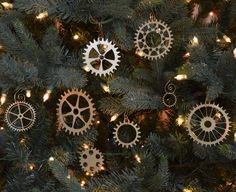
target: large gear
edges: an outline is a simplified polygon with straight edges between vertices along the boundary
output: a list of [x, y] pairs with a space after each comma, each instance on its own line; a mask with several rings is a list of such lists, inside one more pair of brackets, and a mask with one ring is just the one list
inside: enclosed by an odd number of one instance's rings
[[105, 40], [102, 38], [98, 38], [98, 40], [95, 40], [88, 45], [85, 49], [84, 55], [83, 58], [86, 65], [86, 68], [93, 74], [101, 76], [104, 75], [104, 76], [109, 75], [115, 71], [120, 61], [119, 58], [120, 58], [118, 49], [111, 41]]
[[[136, 123], [130, 121], [129, 119], [126, 119], [122, 122], [121, 122], [118, 124], [116, 126], [113, 133], [113, 137], [115, 141], [116, 142], [124, 148], [134, 147], [133, 146], [138, 142], [140, 137], [141, 137], [140, 134], [141, 134], [139, 130], [140, 129], [137, 124], [134, 124]], [[119, 135], [119, 133], [120, 129], [124, 126], [127, 126], [132, 127], [135, 132], [135, 137], [130, 141], [122, 141], [122, 140]]]
[[153, 19], [149, 21], [140, 26], [135, 35], [135, 39], [134, 44], [135, 42], [136, 52], [139, 53], [144, 57], [150, 60], [161, 58], [165, 56], [170, 50], [172, 46], [173, 42], [173, 37], [171, 29], [169, 28], [167, 24], [166, 24], [160, 20]]
[[64, 93], [59, 101], [57, 111], [58, 119], [60, 128], [65, 128], [65, 130], [74, 135], [77, 134], [77, 135], [81, 134], [89, 129], [92, 124], [94, 120], [94, 116], [95, 110], [94, 105], [92, 102], [92, 98], [84, 92], [82, 90], [74, 89], [72, 90]]
[[12, 129], [19, 132], [28, 130], [29, 129], [34, 125], [36, 118], [36, 113], [34, 108], [28, 103], [24, 101], [17, 101], [13, 103], [7, 108], [7, 109], [5, 113], [5, 120], [8, 126]]
[[193, 109], [188, 116], [187, 125], [188, 131], [193, 140], [200, 144], [207, 146], [215, 145], [219, 143], [224, 140], [230, 130], [230, 123], [228, 115], [222, 108], [217, 105], [209, 103], [205, 103], [207, 104], [202, 104], [198, 105], [194, 108]]
[[80, 164], [82, 168], [87, 174], [92, 175], [93, 175], [98, 172], [104, 169], [103, 164], [104, 166], [104, 160], [103, 156], [101, 152], [95, 148], [88, 148], [81, 152], [80, 157]]

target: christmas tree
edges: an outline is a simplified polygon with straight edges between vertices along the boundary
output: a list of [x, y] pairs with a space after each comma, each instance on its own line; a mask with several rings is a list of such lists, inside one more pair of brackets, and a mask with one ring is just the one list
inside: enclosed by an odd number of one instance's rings
[[0, 168], [1, 172], [0, 191], [8, 192], [159, 192], [236, 192], [236, 186], [236, 21], [236, 0], [55, 0], [20, 0], [6, 1], [0, 0], [0, 86], [1, 90], [0, 101]]

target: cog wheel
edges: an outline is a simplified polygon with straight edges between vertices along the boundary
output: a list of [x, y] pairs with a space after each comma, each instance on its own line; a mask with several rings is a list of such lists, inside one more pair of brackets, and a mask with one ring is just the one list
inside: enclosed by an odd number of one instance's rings
[[102, 38], [98, 38], [98, 40], [95, 40], [88, 45], [85, 49], [84, 55], [83, 58], [87, 68], [92, 72], [90, 73], [101, 76], [104, 75], [104, 76], [109, 75], [114, 72], [120, 61], [119, 58], [120, 58], [118, 49], [111, 41], [105, 40]]
[[73, 134], [73, 135], [77, 134], [77, 135], [81, 134], [89, 129], [94, 119], [95, 108], [93, 107], [94, 105], [92, 102], [92, 98], [84, 92], [82, 90], [74, 89], [72, 90], [64, 93], [59, 101], [57, 111], [58, 119], [60, 128], [65, 128], [65, 131]]
[[34, 125], [36, 118], [36, 113], [34, 108], [29, 103], [22, 101], [17, 101], [13, 103], [7, 108], [7, 109], [5, 113], [5, 120], [8, 126], [15, 131], [21, 132], [29, 129]]
[[92, 175], [100, 171], [101, 170], [103, 170], [104, 160], [103, 156], [101, 152], [95, 148], [88, 148], [90, 149], [85, 149], [85, 150], [81, 152], [80, 159], [80, 164], [83, 170], [90, 175]]
[[217, 105], [209, 103], [205, 103], [207, 104], [201, 104], [196, 106], [190, 113], [188, 117], [187, 124], [188, 131], [193, 140], [200, 144], [207, 146], [215, 145], [219, 143], [224, 140], [230, 130], [230, 123], [228, 115], [222, 108]]
[[167, 24], [166, 24], [160, 20], [158, 20], [154, 19], [144, 23], [144, 24], [140, 26], [135, 35], [135, 39], [134, 41], [137, 53], [142, 53], [143, 57], [148, 59], [151, 60], [156, 60], [161, 58], [165, 56], [170, 50], [172, 46], [173, 42], [173, 37], [171, 29], [169, 28]]
[[[133, 146], [138, 142], [140, 137], [141, 137], [140, 134], [141, 134], [139, 130], [140, 129], [137, 124], [134, 124], [136, 123], [130, 121], [129, 119], [126, 119], [122, 122], [121, 122], [118, 124], [116, 126], [113, 133], [113, 137], [115, 141], [116, 142], [124, 148], [134, 147]], [[126, 126], [132, 127], [133, 131], [134, 129], [135, 134], [134, 139], [133, 137], [131, 141], [124, 141], [124, 139], [122, 140], [120, 136], [121, 129], [125, 128], [126, 130]]]

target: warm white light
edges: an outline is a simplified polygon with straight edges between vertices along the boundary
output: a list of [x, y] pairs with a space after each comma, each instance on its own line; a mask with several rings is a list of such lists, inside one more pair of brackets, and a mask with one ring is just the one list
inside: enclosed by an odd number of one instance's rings
[[103, 48], [105, 51], [108, 47], [108, 45], [104, 44], [103, 47]]
[[4, 8], [7, 9], [12, 9], [13, 8], [13, 4], [12, 3], [4, 2], [2, 3], [1, 3]]
[[0, 45], [0, 50], [4, 48], [2, 47], [4, 46]]
[[30, 98], [31, 96], [31, 90], [26, 90], [26, 97]]
[[52, 161], [50, 162], [54, 161], [54, 157], [51, 156], [49, 159], [49, 161]]
[[213, 11], [209, 12], [210, 17], [211, 16], [214, 16], [215, 15]]
[[84, 68], [83, 69], [87, 72], [91, 71], [90, 70], [88, 66], [86, 65], [82, 67]]
[[49, 98], [51, 94], [52, 91], [51, 90], [47, 90], [43, 97], [43, 102], [46, 102]]
[[0, 127], [0, 130], [4, 130], [4, 127]]
[[25, 143], [25, 139], [24, 138], [20, 140], [21, 145], [22, 144]]
[[190, 53], [188, 52], [184, 54], [184, 58], [186, 58], [190, 57]]
[[138, 163], [141, 163], [141, 157], [140, 159], [139, 154], [138, 156], [136, 153], [135, 158]]
[[192, 192], [192, 190], [188, 189], [184, 188], [186, 189], [183, 189], [183, 192]]
[[184, 123], [184, 119], [182, 115], [179, 115], [177, 119], [176, 118], [176, 123], [180, 126]]
[[110, 89], [108, 85], [104, 84], [101, 84], [102, 87], [105, 92], [110, 93]]
[[36, 18], [37, 19], [41, 20], [48, 16], [48, 12], [46, 11], [44, 12], [43, 12], [37, 15]]
[[86, 183], [83, 179], [80, 184], [82, 188], [83, 187], [84, 187]]
[[73, 37], [74, 40], [78, 40], [79, 38], [79, 37], [76, 33]]
[[86, 172], [86, 176], [89, 176], [90, 175], [89, 172]]
[[215, 41], [220, 42], [221, 42], [221, 40], [219, 38]]
[[144, 56], [144, 52], [142, 51], [136, 51], [136, 54], [140, 56], [140, 57]]
[[117, 114], [115, 114], [111, 117], [110, 122], [112, 122], [116, 120], [118, 118], [119, 114], [115, 113]]
[[67, 179], [71, 179], [71, 176], [69, 175], [67, 175]]
[[28, 166], [31, 171], [34, 170], [35, 166], [34, 164], [28, 164]]
[[89, 149], [89, 145], [85, 144], [83, 144], [83, 148], [85, 149]]
[[223, 37], [224, 39], [227, 43], [231, 43], [231, 39], [227, 36], [225, 34]]
[[199, 41], [197, 37], [195, 35], [191, 41], [192, 45], [195, 46], [199, 44]]
[[236, 60], [236, 49], [235, 47], [233, 51], [234, 57]]
[[236, 131], [234, 134], [234, 142], [236, 142]]
[[190, 3], [192, 1], [190, 0], [186, 0], [187, 3]]
[[7, 95], [3, 93], [1, 96], [1, 99], [0, 100], [2, 106], [6, 101], [6, 99]]
[[96, 124], [100, 124], [101, 123], [99, 119], [98, 121], [97, 119]]
[[187, 75], [185, 74], [180, 74], [174, 77], [176, 80], [186, 80], [187, 79]]

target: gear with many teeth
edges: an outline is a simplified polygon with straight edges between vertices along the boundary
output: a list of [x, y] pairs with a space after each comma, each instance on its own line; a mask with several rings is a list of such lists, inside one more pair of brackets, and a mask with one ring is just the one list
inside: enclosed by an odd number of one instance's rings
[[228, 115], [225, 111], [225, 110], [220, 107], [217, 105], [209, 103], [208, 103], [198, 105], [194, 108], [193, 109], [188, 116], [187, 125], [188, 130], [189, 134], [193, 140], [202, 145], [207, 146], [215, 145], [223, 141], [228, 134], [230, 130], [230, 123]]
[[[118, 124], [116, 126], [113, 133], [113, 137], [115, 141], [116, 142], [124, 148], [134, 147], [133, 146], [138, 142], [140, 137], [141, 137], [140, 134], [141, 134], [139, 130], [140, 128], [139, 129], [138, 125], [131, 121], [127, 118], [125, 118], [123, 122], [121, 122]], [[126, 127], [132, 127], [135, 132], [135, 134], [134, 138], [130, 141], [124, 141], [124, 139], [122, 140], [120, 136], [120, 129], [124, 128]]]
[[7, 108], [7, 109], [5, 113], [5, 120], [8, 126], [15, 131], [20, 132], [25, 131], [29, 129], [34, 125], [36, 118], [36, 113], [34, 107], [28, 103], [24, 101], [17, 101], [13, 103]]
[[97, 39], [92, 42], [85, 48], [85, 52], [83, 54], [83, 58], [85, 65], [86, 63], [85, 68], [93, 74], [101, 76], [104, 75], [104, 76], [109, 75], [115, 71], [118, 65], [119, 61], [120, 63], [119, 57], [120, 59], [118, 48], [110, 41], [102, 39], [104, 38], [99, 38]]
[[146, 22], [142, 25], [140, 26], [135, 35], [135, 39], [134, 41], [137, 53], [145, 58], [151, 60], [155, 59], [156, 60], [161, 58], [165, 56], [170, 50], [172, 46], [173, 42], [173, 37], [171, 29], [169, 28], [167, 24], [160, 20], [153, 19], [151, 20]]
[[103, 170], [104, 160], [103, 156], [101, 152], [95, 148], [88, 148], [81, 152], [80, 157], [80, 164], [82, 168], [86, 173], [86, 174], [93, 175], [98, 172], [102, 170]]
[[62, 95], [60, 100], [58, 104], [57, 113], [59, 125], [60, 128], [64, 128], [67, 133], [67, 130], [70, 134], [77, 135], [82, 134], [88, 130], [92, 124], [94, 120], [94, 116], [95, 110], [94, 105], [92, 102], [92, 98], [85, 92], [81, 90], [75, 89], [72, 90], [69, 90]]

